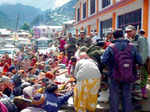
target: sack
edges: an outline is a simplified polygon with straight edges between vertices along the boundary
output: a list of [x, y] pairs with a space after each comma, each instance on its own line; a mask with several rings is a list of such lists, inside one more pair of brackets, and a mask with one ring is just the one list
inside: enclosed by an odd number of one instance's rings
[[136, 80], [135, 75], [134, 73], [133, 75], [133, 68], [134, 62], [133, 57], [131, 53], [131, 50], [133, 46], [129, 44], [127, 46], [124, 50], [120, 50], [113, 44], [112, 46], [111, 44], [114, 54], [115, 64], [113, 73], [112, 75], [114, 79], [120, 82], [124, 82], [129, 83], [134, 82]]

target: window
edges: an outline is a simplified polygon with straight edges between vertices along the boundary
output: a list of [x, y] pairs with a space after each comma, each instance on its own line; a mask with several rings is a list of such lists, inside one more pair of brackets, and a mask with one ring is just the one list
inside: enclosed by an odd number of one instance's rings
[[137, 27], [137, 26], [141, 27], [141, 16], [142, 12], [141, 9], [128, 13], [124, 14], [125, 15], [120, 15], [118, 18], [118, 26], [119, 28], [123, 28], [124, 29], [127, 25], [131, 24]]
[[111, 4], [111, 0], [102, 0], [102, 8], [104, 8]]
[[95, 0], [90, 0], [90, 14], [96, 13], [95, 12], [95, 8], [96, 4], [95, 6]]
[[80, 8], [78, 8], [77, 13], [77, 21], [80, 21]]
[[86, 1], [83, 5], [83, 18], [86, 18]]
[[101, 34], [100, 34], [102, 39], [105, 39], [105, 35], [109, 32], [112, 31], [112, 18], [101, 22]]

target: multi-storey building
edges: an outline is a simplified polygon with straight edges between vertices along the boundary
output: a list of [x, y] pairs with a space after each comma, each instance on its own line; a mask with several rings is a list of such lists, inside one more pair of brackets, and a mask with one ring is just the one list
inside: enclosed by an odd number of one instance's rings
[[89, 35], [91, 32], [92, 31], [96, 31], [102, 37], [106, 33], [117, 28], [123, 28], [124, 30], [125, 26], [126, 26], [130, 24], [134, 25], [139, 29], [143, 28], [146, 32], [146, 37], [150, 36], [150, 0], [78, 0], [77, 4], [75, 6], [75, 16], [76, 24], [75, 22], [76, 32], [77, 36], [81, 30], [85, 30]]

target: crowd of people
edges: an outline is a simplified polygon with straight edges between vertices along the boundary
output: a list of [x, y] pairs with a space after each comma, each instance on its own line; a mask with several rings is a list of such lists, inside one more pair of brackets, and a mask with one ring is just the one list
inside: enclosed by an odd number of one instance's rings
[[[137, 102], [148, 98], [147, 95], [146, 87], [148, 80], [148, 69], [149, 65], [148, 61], [148, 44], [147, 40], [144, 36], [145, 32], [141, 29], [138, 33], [135, 27], [129, 24], [125, 29], [125, 35], [122, 29], [118, 29], [108, 33], [105, 40], [103, 40], [94, 33], [90, 35], [85, 35], [87, 34], [83, 31], [81, 29], [79, 37], [73, 37], [70, 32], [67, 36], [62, 35], [54, 41], [50, 47], [49, 52], [45, 54], [42, 54], [37, 51], [37, 49], [31, 48], [26, 47], [26, 48], [16, 53], [14, 57], [11, 59], [7, 53], [3, 55], [0, 59], [0, 111], [3, 112], [56, 112], [60, 109], [62, 105], [66, 104], [67, 100], [73, 95], [73, 104], [75, 112], [95, 112], [97, 104], [99, 100], [103, 102], [102, 97], [104, 97], [102, 93], [105, 91], [107, 91], [109, 95], [107, 101], [110, 105], [110, 112], [119, 112], [119, 105], [122, 104], [122, 108], [123, 112], [132, 112], [137, 109], [141, 109], [141, 105]], [[58, 76], [64, 75], [67, 80], [61, 81], [57, 80]]]

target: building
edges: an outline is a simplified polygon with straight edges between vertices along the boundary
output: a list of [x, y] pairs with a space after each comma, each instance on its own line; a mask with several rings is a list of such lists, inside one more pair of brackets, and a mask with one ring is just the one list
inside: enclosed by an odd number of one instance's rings
[[13, 32], [11, 30], [5, 29], [0, 29], [0, 38], [10, 38]]
[[31, 37], [31, 35], [28, 31], [20, 30], [18, 31], [17, 32], [18, 37], [27, 38]]
[[44, 25], [46, 26], [34, 26], [33, 28], [34, 36], [32, 37], [36, 38], [45, 37], [52, 38], [52, 36], [53, 34], [58, 32], [61, 31], [62, 31], [63, 27], [61, 26], [48, 26]]
[[150, 27], [147, 26], [150, 26], [150, 0], [78, 0], [77, 4], [75, 6], [75, 20], [76, 35], [78, 35], [80, 31], [81, 30], [85, 30], [89, 36], [91, 32], [94, 31], [98, 32], [101, 38], [102, 37], [109, 31], [113, 30], [117, 28], [123, 28], [128, 25], [130, 24], [134, 25], [139, 29], [141, 28], [145, 30], [146, 32], [146, 37], [150, 36]]

